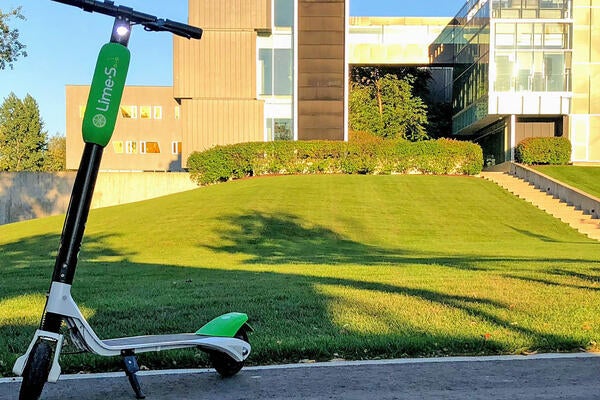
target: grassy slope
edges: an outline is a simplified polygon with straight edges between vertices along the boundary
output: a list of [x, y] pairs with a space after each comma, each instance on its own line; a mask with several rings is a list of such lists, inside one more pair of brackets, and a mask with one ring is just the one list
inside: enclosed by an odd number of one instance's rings
[[592, 195], [600, 198], [600, 167], [570, 166], [535, 166], [534, 168], [547, 175]]
[[[588, 239], [553, 218], [482, 179], [463, 177], [405, 176], [296, 176], [253, 179], [218, 185], [160, 199], [92, 211], [72, 293], [99, 335], [104, 338], [153, 333], [192, 331], [214, 316], [230, 311], [247, 311], [254, 325], [252, 363], [288, 362], [308, 358], [318, 359], [513, 353], [525, 351], [568, 351], [595, 347], [600, 335], [600, 243]], [[8, 374], [15, 358], [25, 350], [38, 322], [62, 223], [61, 216], [0, 227], [0, 373]], [[191, 350], [140, 356], [141, 363], [153, 367], [196, 366], [205, 362], [205, 358]], [[63, 371], [118, 369], [118, 360], [79, 355], [62, 357]]]

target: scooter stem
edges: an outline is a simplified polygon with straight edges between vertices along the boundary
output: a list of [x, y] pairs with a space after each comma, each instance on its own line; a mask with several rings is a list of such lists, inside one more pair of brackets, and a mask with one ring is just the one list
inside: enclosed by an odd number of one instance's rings
[[[60, 244], [53, 272], [52, 281], [68, 284], [72, 284], [76, 270], [78, 253], [80, 249], [89, 212], [94, 189], [104, 148], [94, 143], [86, 143], [75, 181], [61, 237]], [[43, 331], [58, 332], [62, 321], [62, 316], [48, 313], [42, 317], [42, 321], [40, 326]]]
[[[116, 17], [112, 32], [110, 43], [104, 46], [100, 53], [93, 79], [83, 124], [83, 137], [85, 145], [81, 160], [72, 191], [52, 276], [52, 281], [71, 285], [73, 281], [86, 225], [104, 148], [112, 136], [129, 64], [129, 53], [127, 47], [131, 26], [129, 21]], [[40, 325], [40, 330], [58, 333], [64, 316], [44, 311]], [[97, 100], [94, 96], [101, 96], [102, 107], [97, 109], [95, 104]], [[104, 85], [110, 80], [108, 90]], [[126, 28], [124, 32], [118, 28]], [[100, 117], [101, 123], [96, 120]]]
[[71, 198], [66, 217], [54, 270], [52, 281], [61, 283], [72, 284], [74, 276], [77, 259], [81, 244], [88, 216], [95, 185], [103, 152], [103, 148], [99, 145], [92, 143], [86, 143], [77, 175], [74, 184]]

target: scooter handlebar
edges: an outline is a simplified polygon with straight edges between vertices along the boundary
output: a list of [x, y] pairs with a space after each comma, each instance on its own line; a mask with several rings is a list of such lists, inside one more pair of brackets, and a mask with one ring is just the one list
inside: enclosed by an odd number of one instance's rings
[[167, 19], [158, 19], [156, 22], [144, 24], [145, 30], [156, 31], [168, 31], [180, 36], [196, 39], [201, 39], [203, 31], [199, 28]]
[[200, 39], [202, 35], [202, 29], [196, 27], [166, 19], [160, 19], [155, 16], [136, 11], [131, 8], [123, 6], [116, 6], [113, 1], [105, 0], [106, 1], [90, 0], [51, 0], [60, 3], [77, 7], [89, 12], [95, 12], [111, 16], [124, 18], [135, 24], [140, 24], [144, 26], [146, 30], [153, 31], [168, 31], [174, 34], [188, 38]]

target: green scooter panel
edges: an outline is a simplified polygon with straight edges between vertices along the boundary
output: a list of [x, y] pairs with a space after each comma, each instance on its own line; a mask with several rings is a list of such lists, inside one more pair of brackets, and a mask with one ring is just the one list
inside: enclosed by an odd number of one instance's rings
[[[248, 320], [248, 316], [244, 313], [230, 312], [232, 313], [225, 314], [215, 318], [206, 324], [196, 332], [197, 335], [201, 335], [221, 337], [234, 337], [241, 327], [245, 325]], [[253, 329], [248, 326], [249, 330]]]
[[114, 130], [128, 70], [130, 61], [130, 53], [126, 46], [116, 43], [107, 43], [100, 50], [91, 86], [82, 126], [83, 140], [87, 143], [94, 143], [104, 147], [109, 143]]

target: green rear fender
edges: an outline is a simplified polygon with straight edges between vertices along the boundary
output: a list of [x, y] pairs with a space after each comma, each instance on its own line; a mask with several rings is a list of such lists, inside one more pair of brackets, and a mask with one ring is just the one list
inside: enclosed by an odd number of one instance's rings
[[247, 323], [249, 317], [243, 313], [232, 312], [220, 316], [212, 320], [199, 329], [195, 334], [200, 335], [222, 337], [234, 337], [239, 330], [245, 325], [249, 331], [253, 330]]

